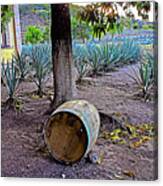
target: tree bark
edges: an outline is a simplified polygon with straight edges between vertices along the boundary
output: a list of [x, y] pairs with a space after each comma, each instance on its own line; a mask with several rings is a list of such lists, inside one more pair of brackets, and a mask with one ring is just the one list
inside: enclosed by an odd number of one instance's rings
[[74, 66], [72, 58], [72, 48], [71, 29], [70, 16], [69, 9], [69, 5], [67, 4], [52, 4], [51, 7], [51, 29], [52, 51], [53, 72], [54, 88], [54, 98], [52, 103], [51, 108], [54, 109], [64, 102], [68, 100], [71, 100], [75, 92], [75, 81], [73, 72], [74, 70]]

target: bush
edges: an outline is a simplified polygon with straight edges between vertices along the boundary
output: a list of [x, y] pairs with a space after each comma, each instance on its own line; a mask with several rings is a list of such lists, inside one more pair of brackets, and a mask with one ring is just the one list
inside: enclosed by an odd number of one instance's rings
[[42, 42], [43, 40], [43, 34], [41, 30], [37, 27], [35, 26], [28, 26], [27, 30], [25, 34], [25, 42], [28, 44], [37, 44]]

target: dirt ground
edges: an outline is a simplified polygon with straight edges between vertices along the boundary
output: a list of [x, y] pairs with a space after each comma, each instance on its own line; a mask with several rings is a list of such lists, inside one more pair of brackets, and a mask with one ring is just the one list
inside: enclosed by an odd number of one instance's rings
[[[18, 112], [9, 110], [4, 113], [2, 105], [2, 125], [1, 129], [2, 139], [1, 152], [2, 162], [1, 175], [5, 177], [37, 177], [86, 179], [111, 179], [146, 180], [152, 180], [157, 178], [157, 168], [156, 164], [157, 160], [157, 145], [154, 138], [151, 139], [134, 148], [130, 146], [130, 142], [122, 144], [110, 141], [108, 138], [103, 137], [104, 132], [116, 128], [117, 123], [111, 123], [110, 117], [116, 114], [127, 118], [128, 122], [136, 126], [142, 125], [145, 123], [149, 123], [155, 126], [157, 125], [156, 114], [156, 105], [154, 100], [145, 101], [137, 96], [137, 87], [134, 81], [125, 72], [132, 73], [131, 65], [119, 69], [113, 72], [104, 73], [104, 76], [90, 77], [85, 77], [77, 87], [77, 93], [76, 98], [83, 98], [94, 104], [99, 110], [101, 118], [101, 125], [99, 137], [93, 149], [88, 158], [82, 158], [80, 162], [67, 166], [59, 163], [52, 158], [47, 152], [46, 148], [44, 147], [42, 135], [42, 128], [48, 117], [49, 116], [43, 114], [48, 108], [50, 103], [46, 96], [40, 99], [35, 96], [32, 96], [32, 92], [37, 88], [32, 82], [27, 82], [21, 83], [16, 94], [19, 99], [22, 103], [22, 109]], [[50, 80], [45, 87], [47, 93], [52, 93], [52, 83]], [[2, 101], [6, 100], [6, 90], [2, 85]], [[96, 156], [102, 160], [98, 163], [91, 161], [91, 156]], [[120, 119], [122, 126], [124, 121]]]

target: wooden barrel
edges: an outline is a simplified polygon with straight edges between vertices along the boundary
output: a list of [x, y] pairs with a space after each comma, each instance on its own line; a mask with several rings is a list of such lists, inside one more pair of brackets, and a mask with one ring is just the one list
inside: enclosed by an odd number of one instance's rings
[[98, 136], [100, 124], [100, 120], [98, 111], [93, 105], [88, 102], [84, 100], [75, 100], [66, 102], [56, 109], [52, 114], [45, 126], [44, 134], [45, 142], [51, 155], [57, 160], [64, 163], [68, 164], [76, 162], [88, 153], [92, 148]]

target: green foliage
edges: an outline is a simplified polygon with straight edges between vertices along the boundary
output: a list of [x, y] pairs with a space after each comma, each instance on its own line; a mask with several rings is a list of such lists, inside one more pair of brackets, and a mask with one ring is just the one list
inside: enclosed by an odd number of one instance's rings
[[70, 7], [71, 22], [71, 26], [72, 38], [76, 40], [80, 40], [84, 43], [89, 39], [91, 34], [92, 28], [91, 26], [86, 23], [86, 22], [81, 20], [79, 16], [80, 15], [78, 15], [82, 8], [81, 7], [77, 5], [71, 4]]
[[6, 88], [7, 86], [7, 90], [9, 98], [13, 99], [14, 95], [15, 92], [18, 86], [19, 82], [19, 71], [16, 65], [14, 57], [11, 61], [12, 62], [8, 61], [9, 62], [5, 63], [2, 61], [2, 68], [1, 73], [2, 71], [2, 75], [3, 83], [4, 81]]
[[14, 14], [13, 13], [12, 7], [8, 5], [2, 5], [1, 8], [1, 31], [4, 32], [8, 23], [9, 23]]
[[50, 6], [46, 5], [49, 6], [45, 9], [43, 9], [35, 10], [35, 14], [36, 12], [41, 18], [45, 20], [49, 20], [50, 16]]
[[43, 41], [49, 43], [50, 37], [50, 31], [49, 26], [46, 26], [43, 31]]
[[36, 84], [38, 88], [38, 92], [37, 92], [40, 97], [44, 96], [43, 95], [43, 87], [47, 79], [47, 76], [48, 74], [51, 70], [52, 63], [51, 60], [51, 50], [49, 45], [43, 44], [41, 45], [36, 45], [32, 47], [32, 52], [31, 57], [32, 61], [33, 79], [34, 83]]
[[28, 44], [37, 44], [42, 42], [43, 40], [43, 32], [40, 30], [41, 29], [36, 26], [28, 26], [27, 30], [25, 34], [25, 42]]
[[123, 28], [131, 29], [132, 27], [132, 19], [129, 17], [120, 17], [120, 22], [122, 26], [123, 24]]
[[138, 11], [138, 15], [142, 17], [143, 19], [147, 19], [148, 17], [148, 12], [150, 11], [151, 7], [150, 6], [150, 2], [146, 1], [142, 1], [144, 2], [138, 2], [136, 3], [136, 7]]
[[72, 17], [71, 20], [71, 26], [72, 34], [72, 38], [76, 40], [80, 40], [84, 43], [89, 39], [91, 32], [91, 27], [90, 27], [83, 21], [78, 22], [80, 21], [75, 17]]
[[[99, 40], [101, 39], [102, 35], [105, 35], [107, 31], [111, 31], [113, 35], [117, 30], [117, 28], [120, 28], [119, 25], [116, 25], [117, 19], [118, 21], [118, 16], [115, 10], [116, 8], [116, 4], [110, 3], [93, 3], [84, 7], [80, 10], [79, 15], [80, 20], [85, 21], [87, 24], [92, 26], [93, 30], [93, 36], [99, 38]], [[122, 30], [122, 25], [121, 28]]]

